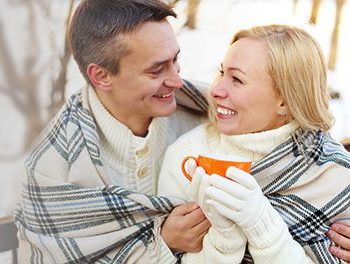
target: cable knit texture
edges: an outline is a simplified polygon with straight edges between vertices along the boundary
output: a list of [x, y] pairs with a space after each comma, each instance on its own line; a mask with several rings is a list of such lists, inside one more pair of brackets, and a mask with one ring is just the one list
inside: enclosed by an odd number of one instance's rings
[[221, 152], [233, 155], [240, 155], [249, 159], [253, 161], [257, 161], [259, 160], [269, 153], [289, 137], [293, 131], [299, 127], [299, 124], [294, 120], [289, 123], [283, 126], [273, 130], [256, 133], [252, 133], [240, 135], [230, 135], [232, 136], [221, 134], [220, 137], [220, 141], [218, 144]]
[[[156, 185], [160, 168], [160, 159], [166, 147], [177, 138], [176, 130], [172, 129], [177, 119], [171, 117], [159, 118], [154, 118], [151, 123], [146, 137], [141, 137], [133, 135], [132, 131], [112, 116], [102, 104], [93, 88], [89, 86], [88, 95], [91, 110], [96, 121], [98, 129], [100, 130], [101, 150], [101, 158], [102, 162], [105, 166], [105, 171], [111, 183], [120, 185], [127, 189], [134, 190], [142, 193], [151, 194], [155, 194], [156, 190]], [[171, 263], [174, 258], [172, 253], [161, 238], [159, 243], [158, 255], [154, 256], [157, 263]], [[200, 122], [181, 113], [177, 113], [181, 118], [182, 125], [187, 130]], [[160, 238], [160, 229], [158, 227], [156, 237]], [[182, 126], [177, 126], [179, 130]]]

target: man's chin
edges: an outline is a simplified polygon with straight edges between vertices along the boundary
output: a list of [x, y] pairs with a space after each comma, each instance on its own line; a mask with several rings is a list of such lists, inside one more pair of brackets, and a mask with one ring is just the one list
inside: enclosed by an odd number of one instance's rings
[[158, 111], [157, 112], [154, 117], [164, 117], [169, 116], [175, 113], [176, 109], [176, 104], [172, 105], [174, 106], [170, 106], [165, 109], [161, 109]]

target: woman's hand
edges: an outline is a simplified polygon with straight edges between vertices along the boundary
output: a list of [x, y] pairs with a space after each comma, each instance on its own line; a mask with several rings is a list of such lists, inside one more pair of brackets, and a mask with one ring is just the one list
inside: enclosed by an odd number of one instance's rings
[[206, 189], [206, 194], [210, 199], [206, 202], [213, 206], [219, 213], [228, 218], [243, 228], [248, 228], [254, 225], [259, 219], [268, 205], [270, 204], [267, 199], [263, 194], [260, 187], [252, 175], [244, 171], [234, 167], [229, 167], [225, 175], [232, 180], [229, 180], [223, 177], [216, 175], [212, 175], [209, 179], [211, 186]]
[[212, 209], [212, 206], [208, 205], [206, 201], [207, 198], [206, 193], [207, 188], [210, 186], [209, 180], [211, 176], [208, 175], [202, 167], [198, 166], [189, 159], [187, 162], [187, 166], [186, 171], [192, 176], [192, 180], [190, 186], [190, 195], [191, 199], [197, 203], [202, 209], [207, 218], [212, 225], [216, 230], [220, 232], [224, 235], [226, 235], [227, 231], [231, 230], [234, 224], [231, 220], [220, 214], [215, 210]]

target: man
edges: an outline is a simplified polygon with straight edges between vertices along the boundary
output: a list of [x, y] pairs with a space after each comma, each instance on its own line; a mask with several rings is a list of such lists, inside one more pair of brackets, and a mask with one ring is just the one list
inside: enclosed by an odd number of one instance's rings
[[72, 19], [69, 31], [69, 39], [73, 55], [82, 73], [90, 86], [73, 95], [50, 125], [32, 152], [26, 164], [27, 174], [22, 194], [21, 207], [15, 218], [20, 232], [20, 244], [19, 251], [20, 263], [89, 263], [93, 262], [116, 263], [126, 262], [159, 263], [175, 263], [179, 252], [200, 251], [202, 240], [210, 225], [198, 205], [164, 197], [155, 197], [157, 177], [165, 149], [180, 135], [199, 124], [198, 116], [179, 110], [175, 113], [176, 105], [174, 93], [184, 85], [178, 74], [180, 70], [177, 60], [180, 51], [172, 29], [166, 20], [168, 16], [176, 16], [169, 6], [158, 0], [86, 0], [81, 2]]

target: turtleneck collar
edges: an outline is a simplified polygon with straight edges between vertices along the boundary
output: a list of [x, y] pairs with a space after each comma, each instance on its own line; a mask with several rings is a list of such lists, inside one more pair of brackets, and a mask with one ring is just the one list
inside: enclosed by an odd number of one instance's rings
[[114, 149], [118, 144], [119, 146], [118, 142], [124, 141], [133, 136], [132, 131], [127, 127], [112, 116], [103, 105], [95, 92], [94, 88], [90, 87], [88, 89], [88, 97], [92, 113], [101, 132], [104, 137]]
[[[219, 144], [221, 151], [227, 154], [231, 153], [243, 156], [252, 160], [252, 161], [256, 161], [262, 158], [269, 153], [284, 141], [299, 127], [299, 123], [293, 119], [291, 122], [279, 128], [267, 131], [255, 133], [251, 133], [239, 135], [227, 135], [221, 134], [219, 140], [220, 140]], [[233, 150], [236, 153], [232, 153]]]

